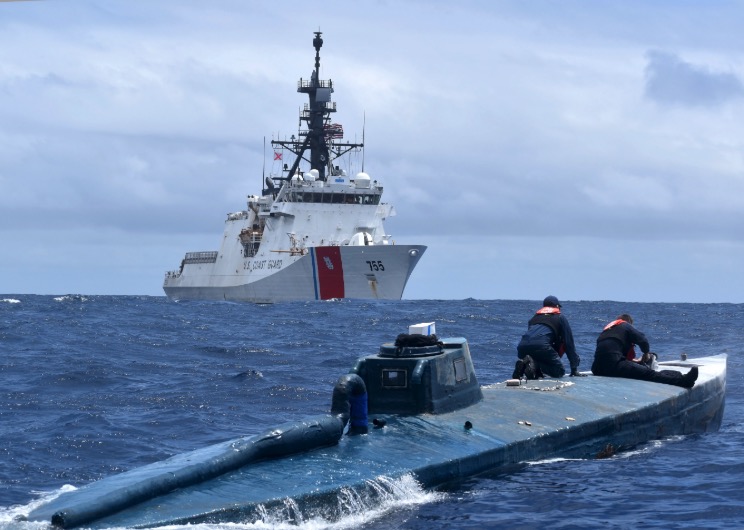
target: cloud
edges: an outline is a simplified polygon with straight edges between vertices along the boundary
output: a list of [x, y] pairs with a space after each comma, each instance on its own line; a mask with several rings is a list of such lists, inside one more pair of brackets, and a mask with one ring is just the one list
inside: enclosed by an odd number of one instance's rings
[[645, 91], [646, 97], [657, 103], [664, 105], [701, 106], [716, 106], [721, 105], [744, 96], [744, 86], [738, 77], [732, 73], [715, 72], [704, 66], [698, 66], [683, 60], [673, 53], [651, 50], [646, 55], [648, 62], [645, 71], [646, 78]]
[[[290, 0], [283, 10], [231, 0], [160, 2], [70, 0], [59, 2], [1, 3], [0, 96], [0, 243], [5, 253], [0, 291], [106, 292], [109, 277], [117, 275], [116, 292], [159, 294], [163, 270], [177, 266], [186, 250], [217, 250], [225, 214], [245, 207], [245, 195], [260, 192], [264, 173], [278, 170], [264, 154], [263, 140], [297, 133], [297, 115], [306, 99], [295, 91], [298, 77], [307, 78], [313, 66], [312, 31], [323, 30], [322, 78], [334, 80], [337, 116], [350, 139], [360, 140], [364, 129], [366, 152], [345, 169], [352, 174], [361, 167], [386, 187], [384, 197], [399, 213], [385, 224], [398, 243], [428, 243], [432, 247], [410, 281], [411, 296], [435, 297], [431, 286], [447, 281], [455, 268], [467, 263], [468, 273], [446, 295], [526, 298], [547, 257], [581, 256], [566, 262], [563, 296], [607, 297], [601, 278], [623, 275], [630, 265], [616, 256], [634, 255], [637, 240], [647, 249], [664, 248], [683, 268], [697, 262], [690, 249], [705, 248], [711, 259], [693, 272], [712, 280], [699, 299], [741, 299], [741, 294], [722, 295], [741, 262], [744, 218], [744, 102], [740, 71], [722, 65], [741, 65], [735, 9], [710, 9], [700, 4], [669, 7], [635, 0], [618, 3], [487, 1], [449, 2], [347, 2], [332, 0], [321, 22], [313, 5]], [[650, 281], [648, 299], [674, 299]], [[694, 64], [662, 50], [684, 50]], [[485, 281], [498, 263], [497, 281]], [[446, 268], [440, 255], [454, 256]]]

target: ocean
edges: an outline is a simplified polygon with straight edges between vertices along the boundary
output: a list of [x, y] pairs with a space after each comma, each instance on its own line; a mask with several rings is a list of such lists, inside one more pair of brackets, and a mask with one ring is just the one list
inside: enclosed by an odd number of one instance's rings
[[[467, 337], [481, 385], [509, 379], [516, 359], [516, 345], [539, 301], [475, 300], [332, 301], [260, 305], [218, 302], [173, 302], [164, 297], [0, 295], [0, 530], [39, 530], [44, 524], [14, 521], [48, 498], [91, 481], [224, 440], [258, 433], [283, 422], [328, 412], [333, 384], [361, 357], [372, 353], [417, 322], [435, 322], [439, 337]], [[622, 303], [609, 301], [565, 301], [562, 310], [571, 323], [584, 370], [590, 369], [596, 337], [604, 324], [623, 311], [631, 314], [661, 360], [728, 353], [727, 404], [720, 431], [658, 440], [605, 459], [570, 460], [560, 459], [526, 463], [506, 473], [486, 474], [428, 492], [410, 480], [378, 505], [361, 502], [335, 516], [272, 513], [260, 522], [189, 526], [189, 530], [277, 528], [326, 529], [536, 528], [579, 529], [673, 528], [744, 529], [744, 391], [742, 384], [744, 337], [743, 304]]]

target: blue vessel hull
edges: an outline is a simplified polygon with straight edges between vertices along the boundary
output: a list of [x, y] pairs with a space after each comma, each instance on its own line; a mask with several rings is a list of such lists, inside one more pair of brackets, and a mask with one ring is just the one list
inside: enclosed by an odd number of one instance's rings
[[483, 400], [462, 409], [438, 414], [372, 414], [386, 425], [361, 436], [339, 436], [343, 425], [335, 415], [323, 415], [295, 425], [284, 425], [256, 437], [236, 439], [101, 480], [65, 494], [28, 514], [29, 521], [53, 521], [62, 527], [150, 527], [172, 524], [258, 520], [273, 507], [288, 503], [307, 514], [336, 506], [347, 491], [360, 495], [381, 495], [404, 476], [412, 476], [427, 489], [487, 471], [505, 470], [518, 463], [553, 457], [597, 458], [652, 440], [673, 435], [718, 430], [723, 415], [726, 380], [726, 355], [721, 355], [668, 364], [662, 367], [686, 372], [692, 365], [699, 366], [700, 377], [692, 389], [634, 380], [597, 377], [547, 379], [510, 386], [504, 383], [482, 387]]

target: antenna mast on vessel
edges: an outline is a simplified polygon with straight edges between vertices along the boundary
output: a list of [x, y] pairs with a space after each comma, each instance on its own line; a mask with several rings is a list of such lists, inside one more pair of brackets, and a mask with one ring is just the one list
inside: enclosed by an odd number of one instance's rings
[[[296, 157], [291, 167], [283, 169], [285, 173], [281, 178], [273, 177], [274, 180], [288, 181], [300, 170], [299, 166], [303, 160], [310, 163], [310, 169], [318, 172], [317, 181], [326, 181], [334, 172], [333, 161], [354, 149], [363, 148], [363, 144], [343, 142], [343, 130], [339, 124], [331, 123], [331, 113], [336, 112], [336, 105], [331, 100], [331, 95], [334, 91], [332, 80], [320, 80], [320, 50], [323, 44], [322, 32], [317, 30], [314, 34], [313, 45], [316, 51], [314, 67], [309, 80], [299, 79], [297, 91], [308, 95], [309, 100], [300, 111], [300, 125], [305, 122], [308, 129], [299, 131], [299, 137], [288, 140], [271, 140], [272, 146], [279, 146], [292, 152]], [[272, 191], [274, 187], [266, 187], [264, 193]], [[305, 157], [308, 150], [310, 157]]]

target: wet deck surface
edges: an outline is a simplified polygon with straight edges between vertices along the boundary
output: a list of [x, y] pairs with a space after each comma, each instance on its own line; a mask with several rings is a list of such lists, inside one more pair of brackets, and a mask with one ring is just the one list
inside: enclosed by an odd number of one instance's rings
[[[380, 475], [395, 478], [410, 472], [426, 487], [525, 461], [555, 456], [593, 457], [610, 445], [613, 450], [621, 450], [658, 437], [718, 428], [725, 390], [725, 355], [663, 367], [686, 372], [693, 362], [701, 369], [698, 383], [691, 391], [673, 386], [623, 379], [588, 377], [533, 381], [517, 386], [508, 386], [504, 383], [483, 387], [484, 400], [473, 406], [447, 414], [404, 417], [379, 415], [373, 417], [385, 420], [386, 426], [362, 436], [344, 436], [337, 445], [281, 459], [257, 462], [194, 486], [177, 490], [86, 525], [90, 527], [143, 526], [202, 520], [225, 521], [253, 513], [257, 505], [278, 502], [286, 498], [316, 500], [328, 495], [334, 495], [343, 487], [365, 488]], [[96, 483], [61, 497], [31, 514], [32, 520], [49, 520], [52, 514], [61, 509], [73, 510], [77, 502], [93, 502], [108, 489], [120, 488], [131, 478], [140, 478], [226, 449], [226, 443], [214, 446]]]

